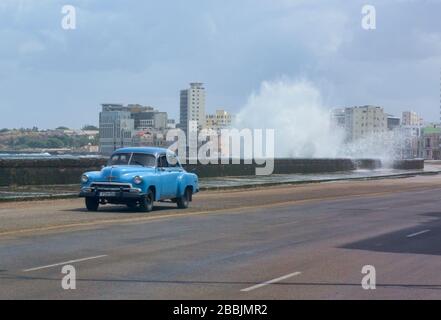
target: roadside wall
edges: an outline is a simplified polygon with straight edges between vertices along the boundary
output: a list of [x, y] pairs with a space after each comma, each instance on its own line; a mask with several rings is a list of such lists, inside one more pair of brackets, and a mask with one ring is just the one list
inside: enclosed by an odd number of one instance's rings
[[393, 168], [396, 169], [409, 170], [420, 169], [424, 169], [424, 160], [422, 159], [411, 159], [407, 160], [395, 160], [393, 164]]
[[106, 159], [88, 158], [82, 159], [0, 159], [0, 186], [19, 185], [38, 185], [61, 184], [69, 184], [78, 183], [82, 173], [86, 171], [98, 170], [102, 165], [106, 163]]
[[[108, 161], [104, 158], [58, 159], [0, 159], [0, 186], [21, 185], [39, 185], [62, 184], [72, 184], [79, 183], [79, 179], [82, 173], [88, 171], [98, 170]], [[359, 169], [373, 169], [381, 167], [381, 161], [374, 159], [358, 159], [354, 160], [348, 159], [286, 159], [280, 158], [274, 160], [274, 174], [317, 173], [348, 171]], [[190, 164], [183, 166], [189, 171], [194, 172], [201, 177], [242, 176], [255, 176], [255, 164], [242, 164], [224, 164], [194, 165]], [[394, 163], [393, 167], [399, 169], [424, 169], [424, 162], [421, 158], [416, 160], [399, 160]]]

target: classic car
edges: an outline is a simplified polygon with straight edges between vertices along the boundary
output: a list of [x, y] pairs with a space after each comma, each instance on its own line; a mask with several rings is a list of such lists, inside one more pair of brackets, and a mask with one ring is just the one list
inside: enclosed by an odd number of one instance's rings
[[141, 147], [123, 148], [117, 150], [111, 155], [107, 165], [100, 171], [85, 172], [81, 177], [81, 190], [79, 196], [85, 198], [85, 206], [90, 211], [97, 211], [100, 204], [125, 204], [131, 208], [138, 208], [142, 211], [148, 212], [152, 210], [154, 201], [164, 201], [168, 200], [177, 203], [178, 208], [187, 208], [193, 194], [199, 191], [197, 174], [186, 172], [182, 167], [175, 153], [165, 148]]

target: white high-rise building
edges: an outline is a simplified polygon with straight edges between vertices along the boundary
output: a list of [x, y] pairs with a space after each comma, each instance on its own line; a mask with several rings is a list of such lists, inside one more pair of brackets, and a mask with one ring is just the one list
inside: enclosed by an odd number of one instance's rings
[[384, 108], [377, 106], [372, 106], [369, 105], [365, 106], [358, 106], [345, 109], [345, 124], [346, 136], [349, 141], [353, 141], [358, 139], [372, 135], [376, 135], [384, 133], [388, 131], [387, 124], [387, 114], [384, 113]]
[[190, 121], [196, 121], [197, 129], [200, 130], [205, 127], [206, 122], [205, 111], [205, 88], [203, 87], [203, 83], [190, 83], [190, 89], [181, 90], [180, 95], [180, 128], [186, 133], [188, 138], [188, 133], [189, 125]]

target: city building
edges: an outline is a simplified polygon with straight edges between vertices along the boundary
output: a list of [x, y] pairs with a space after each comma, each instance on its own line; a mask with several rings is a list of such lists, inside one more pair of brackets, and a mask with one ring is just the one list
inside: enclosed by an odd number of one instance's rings
[[144, 106], [136, 104], [130, 104], [126, 107], [132, 115], [132, 117], [134, 120], [134, 125], [135, 129], [139, 129], [154, 128], [159, 130], [163, 130], [167, 128], [167, 112], [161, 112], [157, 110], [150, 106]]
[[166, 140], [165, 141], [166, 136], [164, 132], [153, 129], [140, 129], [134, 131], [132, 146], [149, 146], [164, 147], [168, 146]]
[[231, 127], [232, 123], [234, 119], [234, 115], [222, 109], [218, 109], [215, 114], [207, 114], [206, 117], [205, 127], [211, 129], [215, 130], [217, 131], [222, 129]]
[[400, 127], [401, 118], [388, 114], [387, 117], [387, 129], [391, 131], [395, 130], [396, 128]]
[[354, 141], [359, 139], [365, 137], [372, 135], [379, 135], [387, 131], [387, 116], [384, 112], [384, 108], [377, 106], [372, 106], [369, 105], [365, 106], [357, 106], [353, 107], [345, 108], [345, 127], [346, 137], [348, 141]]
[[167, 128], [170, 129], [174, 129], [176, 128], [176, 124], [174, 119], [168, 119], [167, 122]]
[[429, 160], [437, 160], [441, 159], [440, 145], [441, 139], [440, 140], [441, 133], [441, 129], [439, 125], [434, 124], [423, 128], [422, 131], [420, 141], [420, 157]]
[[422, 130], [421, 126], [413, 125], [400, 125], [395, 131], [399, 139], [397, 139], [400, 143], [400, 149], [399, 151], [401, 155], [401, 159], [411, 159], [421, 157], [420, 146], [420, 139]]
[[198, 130], [200, 130], [205, 127], [206, 120], [205, 117], [205, 88], [203, 87], [203, 83], [198, 83], [190, 83], [190, 89], [181, 90], [180, 95], [180, 122], [179, 126], [186, 134], [188, 136], [190, 121], [194, 121]]
[[345, 128], [345, 108], [336, 108], [332, 110], [331, 111], [330, 115], [331, 119], [331, 126], [334, 128]]
[[100, 142], [100, 152], [104, 154], [109, 154], [118, 148], [132, 145], [132, 134], [134, 130], [134, 120], [129, 109], [121, 104], [102, 104], [102, 111], [99, 116]]
[[163, 136], [168, 127], [168, 118], [166, 112], [161, 112], [149, 106], [144, 106], [137, 104], [130, 104], [126, 106], [119, 104], [102, 104], [102, 109], [99, 120], [100, 136], [100, 152], [104, 154], [109, 154], [118, 148], [129, 146], [145, 146], [154, 145], [152, 146], [164, 145]]
[[422, 126], [423, 124], [423, 120], [416, 112], [410, 111], [404, 111], [402, 114], [402, 125], [407, 126]]

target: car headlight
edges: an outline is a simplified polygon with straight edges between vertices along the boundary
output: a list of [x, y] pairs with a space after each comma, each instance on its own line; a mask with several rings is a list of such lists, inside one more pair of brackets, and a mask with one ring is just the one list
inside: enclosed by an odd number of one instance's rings
[[143, 181], [141, 177], [139, 176], [135, 176], [133, 180], [135, 184], [141, 184]]
[[81, 182], [83, 183], [87, 183], [89, 181], [89, 177], [86, 175], [82, 175], [81, 178]]

